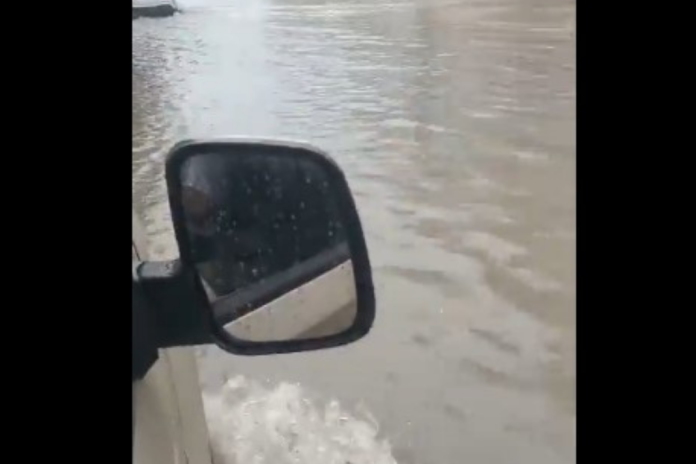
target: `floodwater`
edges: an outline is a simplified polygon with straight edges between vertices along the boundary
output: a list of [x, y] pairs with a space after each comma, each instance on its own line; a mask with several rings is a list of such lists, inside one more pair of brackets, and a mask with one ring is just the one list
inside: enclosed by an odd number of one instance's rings
[[262, 358], [236, 358], [209, 346], [200, 350], [201, 374], [211, 432], [221, 463], [398, 464], [558, 464], [575, 462], [576, 167], [575, 142], [575, 1], [562, 0], [180, 0], [185, 13], [172, 18], [133, 21], [133, 189], [138, 212], [143, 216], [156, 257], [175, 257], [162, 178], [164, 152], [179, 138], [236, 134], [304, 139], [329, 151], [346, 172], [362, 216], [375, 273], [379, 314], [374, 329], [366, 339], [344, 348], [315, 353]]

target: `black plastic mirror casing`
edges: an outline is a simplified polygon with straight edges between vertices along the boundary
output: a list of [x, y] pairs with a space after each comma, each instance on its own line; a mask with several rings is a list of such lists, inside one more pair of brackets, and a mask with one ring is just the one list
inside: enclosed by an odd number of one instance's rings
[[229, 153], [232, 157], [236, 151], [258, 150], [260, 156], [269, 151], [286, 156], [306, 157], [317, 163], [324, 170], [337, 194], [337, 199], [346, 229], [346, 233], [353, 262], [358, 305], [358, 315], [354, 325], [346, 332], [322, 338], [294, 341], [264, 342], [249, 342], [234, 338], [215, 323], [213, 313], [202, 285], [197, 286], [195, 298], [205, 317], [204, 327], [209, 328], [212, 340], [223, 350], [240, 355], [261, 355], [309, 351], [345, 345], [361, 338], [369, 332], [375, 317], [375, 299], [369, 258], [361, 223], [353, 197], [342, 170], [327, 154], [320, 150], [301, 143], [232, 138], [234, 139], [191, 140], [177, 143], [169, 153], [166, 160], [166, 177], [173, 224], [177, 242], [179, 246], [181, 266], [195, 274], [195, 265], [189, 245], [182, 202], [181, 170], [184, 164], [190, 157], [207, 153]]

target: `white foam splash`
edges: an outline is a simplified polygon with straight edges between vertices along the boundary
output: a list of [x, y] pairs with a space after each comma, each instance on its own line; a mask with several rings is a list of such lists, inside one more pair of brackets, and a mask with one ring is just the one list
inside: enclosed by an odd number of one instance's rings
[[203, 394], [215, 464], [397, 464], [386, 441], [378, 438], [378, 425], [367, 413], [362, 419], [346, 411], [334, 400], [322, 406], [309, 399], [301, 387], [296, 384], [283, 383], [271, 388], [266, 388], [241, 376], [226, 381], [220, 391], [212, 394]]

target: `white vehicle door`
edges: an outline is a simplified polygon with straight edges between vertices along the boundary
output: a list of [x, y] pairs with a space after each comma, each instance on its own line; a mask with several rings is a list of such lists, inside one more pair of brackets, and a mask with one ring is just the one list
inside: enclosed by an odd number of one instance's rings
[[[199, 383], [197, 364], [192, 348], [171, 348], [159, 351], [159, 358], [143, 379], [133, 384], [133, 403], [134, 427], [133, 460], [134, 464], [212, 464], [207, 426]], [[132, 255], [134, 259], [147, 260], [147, 244], [145, 234], [134, 211], [133, 216]]]

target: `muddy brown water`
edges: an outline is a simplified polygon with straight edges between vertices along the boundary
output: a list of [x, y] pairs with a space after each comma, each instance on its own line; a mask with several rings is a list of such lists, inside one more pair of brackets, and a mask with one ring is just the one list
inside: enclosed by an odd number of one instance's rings
[[[375, 328], [367, 338], [349, 347], [317, 353], [253, 359], [231, 357], [211, 347], [200, 350], [201, 378], [206, 395], [222, 395], [224, 380], [240, 374], [248, 386], [229, 407], [236, 412], [252, 395], [260, 405], [253, 431], [238, 416], [215, 422], [238, 430], [227, 437], [230, 457], [242, 443], [246, 453], [259, 463], [295, 462], [299, 452], [308, 464], [340, 462], [323, 453], [344, 438], [363, 451], [335, 451], [342, 461], [409, 464], [512, 463], [556, 464], [575, 462], [575, 244], [576, 240], [575, 71], [575, 2], [564, 0], [422, 0], [418, 1], [180, 0], [184, 13], [168, 19], [140, 19], [133, 22], [133, 188], [136, 210], [143, 216], [156, 257], [175, 256], [162, 177], [164, 152], [180, 138], [234, 134], [307, 140], [329, 151], [345, 170], [360, 209], [374, 266], [379, 311]], [[336, 399], [353, 425], [350, 433], [334, 424], [326, 409]], [[288, 430], [305, 438], [304, 445], [278, 445]], [[289, 407], [310, 397], [314, 413]]]

